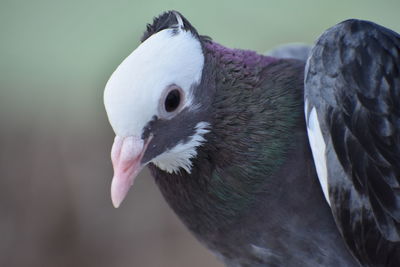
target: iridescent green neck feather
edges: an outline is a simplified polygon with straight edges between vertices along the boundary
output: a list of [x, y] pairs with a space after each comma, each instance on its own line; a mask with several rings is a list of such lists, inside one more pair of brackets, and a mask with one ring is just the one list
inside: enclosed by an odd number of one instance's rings
[[293, 149], [294, 141], [292, 134], [295, 128], [302, 123], [303, 92], [302, 87], [303, 63], [295, 60], [280, 60], [260, 55], [250, 51], [228, 49], [212, 42], [207, 42], [204, 48], [206, 56], [206, 65], [209, 69], [207, 79], [214, 89], [209, 108], [211, 131], [203, 137], [208, 141], [198, 149], [198, 156], [194, 159], [191, 173], [168, 174], [151, 165], [151, 168], [161, 191], [170, 205], [192, 231], [203, 236], [213, 228], [231, 224], [253, 205], [259, 194], [268, 194], [268, 190], [275, 190], [279, 177], [273, 177], [274, 172], [281, 168], [288, 154]]

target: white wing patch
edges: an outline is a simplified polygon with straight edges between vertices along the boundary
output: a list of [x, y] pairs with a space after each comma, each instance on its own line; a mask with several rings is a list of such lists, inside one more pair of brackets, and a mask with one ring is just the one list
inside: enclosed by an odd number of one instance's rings
[[199, 122], [195, 128], [196, 130], [194, 135], [190, 137], [189, 141], [185, 143], [181, 142], [171, 149], [166, 151], [153, 159], [151, 162], [155, 164], [159, 168], [169, 173], [178, 173], [180, 170], [180, 168], [184, 169], [187, 173], [191, 173], [192, 164], [192, 160], [197, 154], [197, 147], [202, 145], [206, 140], [203, 136], [210, 131], [209, 130], [210, 124], [206, 122]]
[[[326, 153], [325, 155], [326, 149], [326, 145], [323, 138], [319, 122], [317, 113], [315, 107], [313, 107], [310, 113], [309, 119], [307, 121], [307, 130], [310, 144], [318, 177], [325, 197], [329, 205], [330, 205], [328, 186], [327, 175], [327, 170]], [[306, 100], [305, 107], [306, 117], [307, 119], [307, 110], [308, 104]]]

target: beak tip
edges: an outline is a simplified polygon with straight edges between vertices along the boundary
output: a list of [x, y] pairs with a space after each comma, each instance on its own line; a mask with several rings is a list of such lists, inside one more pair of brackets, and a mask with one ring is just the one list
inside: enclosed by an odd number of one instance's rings
[[115, 208], [119, 207], [125, 198], [137, 175], [143, 167], [141, 161], [143, 154], [147, 147], [148, 141], [146, 143], [139, 137], [134, 136], [122, 137], [116, 136], [112, 149], [111, 155], [114, 171], [114, 176], [111, 183], [111, 197], [112, 203]]
[[115, 209], [119, 208], [119, 207], [121, 203], [122, 202], [117, 202], [114, 200], [112, 200], [112, 205], [113, 203], [114, 208], [117, 208]]
[[111, 189], [111, 198], [114, 208], [119, 208], [119, 207], [125, 198], [129, 190], [130, 186], [128, 186], [125, 184], [119, 184], [117, 179], [114, 178], [112, 182]]

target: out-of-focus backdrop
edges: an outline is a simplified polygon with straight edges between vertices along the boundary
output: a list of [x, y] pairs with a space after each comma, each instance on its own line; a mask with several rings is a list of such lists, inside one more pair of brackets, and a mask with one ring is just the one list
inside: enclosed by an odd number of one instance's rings
[[129, 266], [223, 266], [192, 237], [165, 203], [148, 173], [144, 171], [120, 209], [112, 208], [109, 194], [112, 171], [109, 157], [113, 134], [108, 124], [102, 101], [103, 87], [116, 66], [137, 46], [146, 24], [162, 11], [175, 9], [183, 13], [200, 32], [227, 46], [252, 49], [263, 52], [279, 44], [290, 42], [312, 42], [327, 28], [347, 18], [359, 18], [371, 20], [400, 32], [400, 0], [372, 1], [308, 1], [261, 0], [255, 1], [226, 1], [204, 0], [200, 1], [104, 0], [75, 0], [63, 1], [38, 0], [34, 1], [0, 0], [0, 266], [66, 266], [124, 267]]

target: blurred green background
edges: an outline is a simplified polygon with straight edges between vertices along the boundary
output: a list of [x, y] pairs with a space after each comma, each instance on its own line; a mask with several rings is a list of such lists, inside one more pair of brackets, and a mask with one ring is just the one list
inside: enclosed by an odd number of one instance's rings
[[262, 52], [282, 43], [293, 42], [312, 43], [325, 29], [347, 18], [358, 18], [371, 20], [400, 32], [400, 0], [374, 1], [277, 1], [182, 1], [95, 0], [43, 1], [0, 0], [0, 237], [0, 266], [178, 266], [221, 266], [221, 264], [189, 234], [165, 203], [147, 172], [143, 173], [121, 208], [116, 210], [112, 207], [109, 194], [112, 172], [109, 156], [113, 135], [107, 121], [102, 102], [102, 94], [105, 83], [115, 68], [137, 45], [146, 24], [162, 11], [176, 9], [189, 19], [198, 31], [229, 47], [253, 49]]

